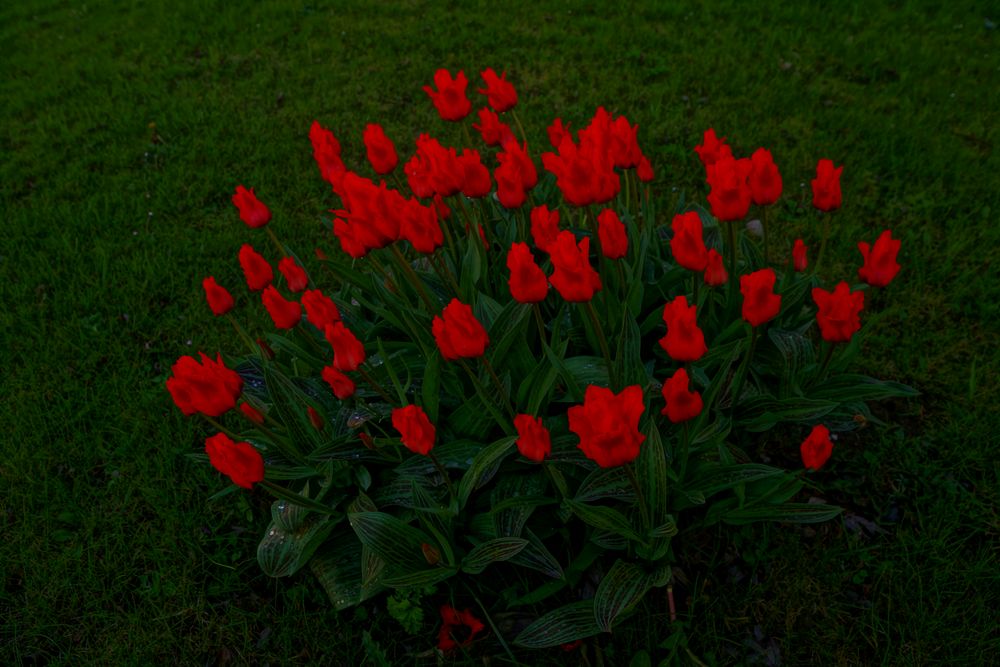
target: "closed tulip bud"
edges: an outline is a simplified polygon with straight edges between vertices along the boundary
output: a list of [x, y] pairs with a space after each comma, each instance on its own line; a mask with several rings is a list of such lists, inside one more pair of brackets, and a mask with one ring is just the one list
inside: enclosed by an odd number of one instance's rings
[[270, 284], [262, 293], [262, 300], [276, 328], [283, 329], [292, 329], [301, 321], [301, 305], [297, 302], [287, 300]]
[[515, 300], [521, 303], [538, 303], [545, 299], [548, 289], [548, 282], [544, 273], [536, 264], [530, 249], [526, 243], [513, 243], [507, 257], [506, 264], [511, 273], [508, 282], [511, 294]]
[[805, 469], [818, 470], [827, 462], [831, 455], [833, 447], [828, 428], [821, 424], [817, 424], [799, 448]]
[[484, 327], [476, 318], [470, 306], [460, 302], [457, 298], [452, 300], [439, 317], [435, 316], [432, 323], [432, 332], [436, 342], [444, 358], [450, 362], [462, 358], [474, 358], [482, 356], [489, 342], [489, 338]]
[[696, 319], [696, 304], [689, 305], [684, 295], [679, 295], [664, 307], [663, 318], [667, 328], [666, 336], [660, 340], [660, 344], [673, 360], [683, 362], [689, 362], [698, 360], [707, 352], [707, 348], [702, 330], [698, 327]]
[[265, 419], [264, 414], [248, 403], [245, 402], [240, 404], [240, 410], [248, 420], [256, 424], [261, 425], [264, 423]]
[[202, 285], [206, 295], [206, 299], [212, 311], [215, 316], [220, 316], [230, 311], [234, 305], [234, 301], [230, 293], [223, 287], [218, 285], [214, 277], [209, 276], [203, 280]]
[[652, 182], [654, 179], [654, 171], [648, 158], [643, 155], [636, 170], [636, 174], [639, 180], [646, 183]]
[[518, 414], [513, 421], [519, 437], [515, 445], [521, 454], [532, 461], [540, 462], [551, 453], [551, 441], [550, 432], [544, 426], [541, 419], [524, 414]]
[[774, 162], [771, 154], [768, 150], [760, 148], [751, 155], [751, 163], [752, 169], [749, 176], [749, 183], [754, 203], [758, 205], [769, 205], [775, 203], [782, 193], [782, 181], [780, 173]]
[[794, 242], [792, 251], [793, 265], [794, 271], [801, 272], [806, 270], [808, 264], [807, 259], [807, 247], [801, 239], [798, 239]]
[[367, 124], [363, 134], [363, 141], [365, 145], [368, 159], [377, 174], [384, 175], [392, 172], [398, 164], [398, 157], [393, 143], [386, 135], [382, 127], [376, 124]]
[[817, 165], [817, 176], [811, 182], [813, 193], [813, 207], [823, 211], [831, 211], [840, 207], [842, 202], [840, 182], [840, 177], [843, 170], [843, 166], [835, 168], [833, 162], [828, 159], [821, 159]]
[[767, 268], [740, 277], [740, 287], [743, 298], [742, 316], [745, 320], [755, 327], [760, 325], [774, 318], [780, 312], [781, 296], [774, 293], [773, 289], [776, 281], [776, 275], [773, 269]]
[[252, 188], [248, 190], [240, 184], [237, 188], [235, 193], [232, 198], [233, 203], [238, 209], [241, 220], [248, 226], [252, 228], [258, 228], [267, 224], [271, 218], [271, 214], [267, 206], [256, 197]]
[[325, 419], [311, 406], [307, 406], [307, 412], [309, 420], [314, 429], [318, 431], [322, 431], [325, 425]]
[[325, 366], [322, 371], [322, 378], [331, 388], [335, 396], [341, 400], [345, 400], [354, 394], [356, 389], [355, 383], [345, 374], [332, 366]]
[[333, 366], [338, 370], [346, 372], [355, 371], [365, 361], [366, 355], [363, 345], [351, 331], [344, 326], [343, 322], [339, 321], [325, 327], [324, 334], [334, 351], [334, 357]]
[[676, 215], [672, 222], [673, 237], [670, 242], [671, 251], [678, 264], [688, 270], [700, 272], [704, 271], [708, 265], [708, 253], [704, 241], [702, 220], [698, 213], [694, 211]]
[[419, 406], [409, 405], [404, 407], [392, 409], [392, 425], [401, 435], [401, 440], [404, 445], [413, 452], [424, 455], [429, 454], [435, 444], [436, 430], [426, 414]]
[[244, 273], [248, 287], [252, 291], [259, 291], [270, 285], [273, 280], [273, 271], [270, 265], [263, 256], [256, 252], [252, 246], [244, 243], [239, 252], [239, 262]]
[[858, 246], [864, 260], [864, 265], [858, 270], [859, 277], [869, 285], [877, 287], [884, 287], [888, 285], [901, 268], [897, 261], [897, 256], [901, 246], [901, 240], [891, 238], [891, 230], [884, 230], [871, 248], [867, 242], [860, 242]]
[[628, 240], [625, 227], [616, 212], [610, 209], [604, 209], [598, 216], [598, 235], [600, 242], [602, 254], [609, 259], [620, 259], [626, 255], [628, 246]]
[[728, 280], [728, 273], [725, 269], [722, 256], [714, 248], [707, 251], [707, 263], [704, 278], [707, 285], [712, 286], [718, 286], [726, 284]]
[[230, 437], [223, 433], [219, 433], [206, 439], [205, 450], [213, 467], [230, 478], [233, 483], [243, 488], [252, 489], [253, 484], [262, 481], [264, 477], [264, 463], [260, 453], [248, 442], [234, 442]]
[[285, 257], [279, 263], [279, 270], [285, 278], [288, 288], [293, 292], [300, 292], [306, 288], [308, 284], [308, 278], [303, 268], [297, 264], [293, 257]]
[[694, 418], [701, 414], [703, 407], [703, 401], [700, 393], [691, 391], [689, 387], [690, 381], [686, 369], [680, 368], [663, 384], [662, 391], [666, 404], [661, 413], [667, 415], [669, 420], [674, 423], [680, 423]]

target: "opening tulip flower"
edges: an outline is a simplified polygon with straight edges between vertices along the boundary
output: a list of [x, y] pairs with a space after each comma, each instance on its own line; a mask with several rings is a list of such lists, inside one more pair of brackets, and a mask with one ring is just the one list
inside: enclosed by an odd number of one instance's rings
[[847, 342], [860, 328], [860, 313], [864, 305], [864, 292], [852, 292], [848, 283], [841, 281], [831, 293], [818, 287], [812, 289], [812, 296], [818, 307], [816, 318], [823, 339], [829, 342]]
[[440, 609], [442, 620], [442, 626], [439, 632], [438, 647], [441, 651], [447, 652], [459, 647], [469, 646], [477, 635], [485, 629], [485, 625], [467, 609], [459, 611], [447, 605], [443, 605]]
[[685, 296], [681, 294], [664, 307], [663, 319], [667, 327], [666, 336], [660, 340], [661, 346], [673, 360], [683, 362], [693, 362], [701, 358], [707, 351], [703, 333], [696, 323], [696, 304], [689, 305]]
[[490, 106], [497, 112], [504, 112], [513, 108], [517, 102], [517, 95], [514, 86], [506, 80], [506, 71], [499, 78], [492, 68], [488, 68], [480, 74], [487, 85], [485, 89], [478, 89], [478, 92], [487, 96]]
[[324, 330], [325, 337], [334, 351], [334, 357], [333, 366], [339, 371], [355, 371], [366, 360], [366, 354], [363, 345], [358, 339], [340, 320], [326, 326]]
[[448, 70], [440, 69], [435, 72], [434, 83], [437, 89], [436, 91], [429, 86], [424, 86], [423, 89], [431, 99], [441, 118], [446, 121], [459, 121], [465, 118], [471, 110], [471, 103], [466, 95], [468, 81], [463, 71], [459, 71], [457, 76], [453, 78]]
[[285, 257], [279, 263], [278, 267], [285, 279], [288, 287], [293, 292], [301, 292], [308, 286], [308, 278], [303, 268], [291, 257]]
[[840, 207], [842, 202], [842, 197], [840, 183], [840, 177], [843, 170], [843, 166], [835, 168], [833, 162], [828, 159], [821, 159], [817, 165], [816, 176], [811, 182], [813, 194], [813, 206], [820, 210], [829, 212]]
[[233, 441], [230, 437], [223, 433], [219, 433], [206, 439], [205, 450], [213, 467], [230, 478], [234, 484], [246, 489], [252, 489], [253, 484], [262, 481], [264, 477], [264, 463], [260, 454], [250, 443]]
[[276, 328], [283, 329], [292, 329], [301, 321], [301, 305], [297, 302], [286, 299], [270, 284], [262, 293], [262, 300]]
[[706, 267], [704, 277], [706, 283], [710, 286], [718, 286], [726, 284], [728, 280], [728, 273], [725, 268], [722, 256], [713, 248], [708, 250]]
[[545, 428], [540, 418], [524, 414], [518, 414], [513, 421], [518, 434], [516, 445], [520, 453], [531, 461], [540, 462], [551, 453], [551, 438], [549, 430]]
[[703, 141], [701, 145], [696, 146], [695, 150], [706, 169], [723, 158], [732, 158], [731, 148], [725, 142], [725, 138], [718, 138], [713, 128], [710, 128], [704, 132]]
[[742, 314], [744, 319], [755, 327], [759, 326], [774, 318], [780, 312], [781, 302], [781, 296], [773, 292], [777, 274], [770, 268], [757, 271], [740, 277], [740, 287], [743, 298]]
[[673, 236], [670, 242], [671, 252], [679, 265], [689, 270], [699, 272], [705, 271], [708, 265], [709, 257], [704, 241], [701, 217], [697, 212], [688, 212], [674, 216], [672, 223]]
[[602, 254], [609, 259], [621, 259], [627, 254], [628, 240], [625, 227], [616, 213], [610, 209], [604, 209], [598, 216], [598, 235], [600, 242]]
[[200, 413], [212, 417], [217, 417], [234, 408], [243, 388], [243, 380], [236, 372], [229, 369], [224, 365], [219, 354], [215, 361], [200, 351], [201, 363], [189, 356], [183, 356], [171, 367], [172, 375], [166, 382], [166, 386], [178, 408], [186, 415]]
[[569, 430], [580, 437], [578, 448], [590, 459], [605, 468], [618, 466], [631, 462], [639, 455], [640, 445], [647, 437], [638, 431], [639, 420], [645, 409], [642, 388], [637, 385], [627, 387], [618, 394], [604, 387], [588, 385], [583, 404], [568, 409]]
[[203, 280], [203, 287], [209, 307], [215, 316], [220, 316], [225, 314], [233, 308], [234, 304], [233, 298], [228, 291], [217, 283], [214, 277], [209, 276]]
[[703, 411], [703, 401], [700, 393], [691, 391], [689, 387], [690, 380], [686, 369], [680, 368], [663, 384], [662, 393], [666, 404], [662, 411], [672, 423], [681, 423], [697, 417]]
[[375, 172], [380, 175], [390, 174], [398, 164], [398, 156], [393, 143], [387, 136], [381, 126], [377, 124], [367, 124], [363, 134], [363, 141], [366, 148], [367, 156]]
[[452, 300], [439, 317], [435, 316], [432, 322], [432, 332], [439, 349], [446, 360], [453, 361], [462, 358], [476, 358], [482, 356], [489, 342], [489, 338], [485, 329], [474, 315], [470, 306], [461, 302], [457, 298]]
[[408, 405], [401, 408], [395, 408], [392, 412], [392, 425], [401, 435], [401, 441], [412, 452], [423, 455], [429, 455], [434, 445], [436, 434], [436, 430], [423, 409], [415, 405]]
[[248, 190], [240, 184], [237, 188], [235, 193], [232, 198], [233, 203], [238, 209], [241, 220], [250, 228], [258, 228], [267, 224], [271, 218], [271, 214], [266, 205], [257, 198], [252, 188]]
[[782, 181], [780, 173], [772, 158], [771, 152], [761, 147], [751, 155], [751, 169], [748, 180], [754, 204], [761, 206], [773, 204], [779, 199], [782, 192]]
[[572, 232], [562, 230], [558, 235], [556, 241], [550, 248], [550, 257], [555, 270], [549, 280], [563, 298], [569, 302], [587, 302], [602, 288], [601, 277], [591, 266], [589, 260], [589, 237], [583, 238], [578, 244]]
[[737, 160], [730, 156], [723, 156], [707, 166], [707, 181], [711, 188], [708, 198], [712, 213], [719, 221], [735, 221], [746, 217], [752, 198], [752, 193], [748, 180], [752, 168], [750, 160], [745, 158]]
[[901, 268], [897, 261], [897, 256], [901, 246], [901, 240], [891, 238], [891, 230], [884, 230], [872, 247], [867, 242], [861, 242], [857, 245], [864, 259], [864, 264], [859, 270], [858, 274], [861, 280], [874, 287], [885, 287], [891, 282]]
[[479, 132], [484, 142], [488, 146], [498, 146], [503, 144], [509, 140], [513, 140], [514, 136], [510, 126], [500, 120], [496, 112], [492, 111], [488, 108], [484, 107], [478, 111], [479, 124], [473, 124], [473, 128]]
[[812, 430], [808, 436], [801, 444], [800, 451], [804, 467], [811, 470], [819, 470], [830, 458], [833, 448], [829, 430], [826, 426], [818, 423]]
[[326, 326], [333, 324], [341, 319], [339, 310], [333, 300], [318, 290], [306, 290], [301, 297], [301, 304], [305, 309], [308, 321], [320, 331], [325, 331]]
[[325, 366], [322, 371], [321, 377], [331, 388], [335, 396], [341, 400], [345, 400], [354, 394], [356, 389], [355, 383], [345, 374], [333, 366]]
[[548, 290], [548, 282], [544, 273], [536, 263], [528, 245], [524, 243], [514, 243], [508, 253], [506, 263], [510, 273], [508, 282], [511, 294], [515, 300], [521, 303], [536, 303], [544, 300]]
[[558, 210], [549, 210], [546, 205], [541, 205], [533, 208], [530, 214], [530, 225], [532, 238], [537, 248], [547, 253], [551, 253], [551, 249], [555, 244], [560, 232], [559, 225], [560, 216]]

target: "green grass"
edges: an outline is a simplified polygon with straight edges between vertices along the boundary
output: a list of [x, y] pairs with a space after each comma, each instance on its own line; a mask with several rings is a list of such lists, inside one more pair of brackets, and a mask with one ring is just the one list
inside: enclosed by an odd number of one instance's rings
[[[841, 441], [813, 492], [882, 527], [872, 535], [841, 520], [812, 530], [765, 525], [730, 535], [705, 535], [681, 546], [679, 598], [692, 652], [708, 662], [765, 662], [769, 650], [787, 664], [982, 664], [996, 659], [1000, 513], [1000, 326], [997, 127], [1000, 86], [996, 31], [976, 3], [702, 3], [671, 9], [644, 2], [606, 15], [603, 3], [528, 3], [510, 10], [406, 2], [392, 9], [365, 4], [268, 3], [237, 9], [230, 3], [74, 3], [36, 0], [0, 8], [3, 232], [0, 236], [0, 502], [3, 520], [0, 658], [4, 664], [305, 663], [311, 659], [358, 665], [364, 654], [358, 630], [365, 625], [391, 656], [425, 650], [433, 638], [405, 638], [379, 605], [363, 616], [330, 612], [308, 575], [277, 582], [259, 574], [254, 553], [268, 500], [259, 492], [206, 501], [225, 484], [215, 472], [187, 460], [207, 431], [178, 414], [162, 385], [175, 358], [195, 350], [235, 349], [235, 342], [203, 305], [199, 280], [211, 272], [224, 284], [238, 284], [237, 246], [251, 237], [228, 200], [237, 183], [253, 185], [275, 213], [274, 228], [303, 253], [333, 246], [319, 219], [334, 202], [313, 165], [306, 132], [314, 117], [335, 129], [352, 164], [362, 163], [361, 131], [367, 122], [380, 121], [405, 153], [419, 130], [459, 144], [458, 128], [443, 127], [421, 89], [439, 66], [474, 74], [487, 66], [509, 70], [536, 159], [549, 121], [558, 114], [579, 127], [600, 104], [639, 123], [641, 143], [654, 164], [662, 197], [705, 198], [700, 166], [691, 149], [711, 125], [742, 154], [768, 146], [784, 174], [787, 206], [777, 225], [818, 245], [816, 218], [799, 205], [819, 156], [844, 164], [844, 208], [837, 213], [826, 276], [852, 279], [859, 257], [854, 245], [890, 226], [903, 242], [901, 274], [875, 301], [884, 315], [858, 363], [872, 374], [909, 383], [923, 391], [920, 400], [879, 407], [884, 421]], [[655, 600], [619, 635], [599, 639], [608, 664], [627, 664], [633, 646], [653, 646], [667, 634], [663, 600]], [[786, 438], [763, 441], [757, 454], [794, 465]]]

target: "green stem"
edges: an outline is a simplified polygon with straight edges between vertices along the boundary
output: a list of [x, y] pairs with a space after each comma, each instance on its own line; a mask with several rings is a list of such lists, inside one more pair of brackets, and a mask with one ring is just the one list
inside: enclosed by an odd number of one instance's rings
[[769, 243], [768, 230], [769, 206], [763, 206], [762, 221], [762, 227], [764, 246], [764, 260], [765, 266], [769, 266]]
[[825, 212], [821, 214], [823, 217], [823, 234], [820, 247], [818, 252], [816, 261], [813, 266], [813, 275], [817, 274], [824, 255], [829, 233], [829, 220], [831, 216], [831, 212]]
[[237, 434], [224, 426], [214, 418], [202, 413], [199, 413], [208, 423], [234, 440], [239, 440], [240, 438]]
[[483, 364], [487, 370], [493, 381], [499, 394], [503, 399], [504, 405], [512, 421], [516, 414], [511, 403], [507, 392], [495, 371], [493, 366], [487, 357], [484, 354], [481, 358]]
[[639, 506], [644, 529], [643, 534], [648, 531], [651, 527], [649, 523], [649, 516], [645, 498], [643, 494], [633, 467], [635, 463], [626, 463], [624, 467], [635, 492]]
[[540, 307], [538, 303], [533, 303], [532, 307], [541, 343], [546, 343], [545, 328], [540, 311]]
[[521, 121], [515, 109], [512, 108], [510, 111], [520, 132], [523, 144], [527, 144], [527, 140], [525, 131]]
[[614, 369], [607, 341], [591, 300], [586, 302], [584, 308], [590, 319], [598, 338], [602, 354], [606, 362], [609, 378], [614, 390], [618, 390], [618, 384], [614, 377]]
[[432, 313], [436, 310], [435, 305], [426, 291], [422, 281], [416, 274], [412, 267], [402, 254], [396, 244], [390, 246], [395, 261], [408, 276], [412, 285], [425, 304]]
[[279, 241], [270, 226], [265, 226], [266, 231], [272, 241], [278, 249], [283, 258], [288, 256], [283, 246]]
[[[442, 283], [448, 283], [456, 297], [461, 298], [461, 290], [456, 280], [451, 272], [441, 259], [438, 253], [436, 253], [428, 256], [432, 267], [442, 281]], [[441, 266], [438, 265], [440, 261]]]
[[730, 271], [729, 269], [729, 297], [728, 302], [730, 306], [735, 302], [738, 285], [736, 268], [737, 262], [736, 233], [735, 222], [731, 221], [724, 223], [727, 227]]
[[749, 369], [755, 349], [758, 338], [758, 327], [751, 326], [750, 339], [750, 345], [747, 354], [740, 367], [738, 373], [735, 390], [732, 396], [732, 410], [735, 412], [737, 402], [741, 393], [746, 377], [749, 373]]
[[827, 348], [823, 359], [818, 377], [818, 381], [822, 381], [825, 377], [836, 346], [834, 343], [827, 343]]
[[512, 424], [504, 419], [503, 415], [499, 412], [480, 381], [478, 377], [472, 370], [465, 360], [460, 358], [459, 362], [473, 383], [478, 394], [485, 407], [490, 413], [496, 422], [506, 434], [512, 435]]
[[[432, 451], [429, 451], [427, 455], [437, 470], [442, 476], [448, 489], [449, 495], [453, 502], [456, 498], [453, 485], [447, 472]], [[450, 547], [446, 549], [450, 552]]]
[[363, 368], [359, 367], [357, 370], [363, 379], [376, 390], [376, 392], [380, 394], [385, 401], [391, 405], [395, 403], [393, 400], [385, 389]]
[[250, 338], [242, 327], [233, 316], [227, 313], [226, 317], [238, 334], [249, 348], [252, 354], [256, 356], [263, 356], [260, 349]]

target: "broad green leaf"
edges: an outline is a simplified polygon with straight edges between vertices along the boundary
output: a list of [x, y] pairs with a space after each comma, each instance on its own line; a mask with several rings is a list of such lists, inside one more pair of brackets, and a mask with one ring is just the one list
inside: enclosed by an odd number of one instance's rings
[[677, 524], [672, 519], [668, 519], [665, 523], [653, 528], [649, 533], [652, 538], [667, 538], [675, 536], [678, 532]]
[[770, 521], [805, 524], [825, 522], [835, 517], [842, 512], [844, 508], [825, 504], [799, 503], [788, 503], [779, 505], [754, 507], [739, 509], [733, 509], [723, 514], [722, 519], [726, 524], [741, 525], [762, 521]]
[[762, 432], [770, 429], [780, 422], [807, 423], [814, 423], [837, 407], [837, 403], [829, 400], [813, 399], [794, 397], [779, 399], [769, 396], [757, 396], [744, 401], [739, 406], [740, 417], [736, 422], [744, 429], [751, 432]]
[[602, 578], [594, 598], [594, 614], [597, 625], [602, 631], [611, 632], [616, 619], [639, 602], [651, 586], [652, 582], [649, 576], [641, 566], [618, 559], [607, 574]]
[[524, 629], [513, 642], [517, 646], [534, 649], [549, 648], [598, 634], [601, 630], [594, 619], [594, 600], [583, 600], [556, 609], [546, 614]]
[[438, 423], [438, 414], [440, 395], [439, 396], [440, 387], [441, 363], [442, 357], [439, 355], [432, 355], [426, 362], [426, 366], [421, 376], [423, 383], [421, 390], [422, 400], [422, 407], [426, 413], [431, 423]]
[[513, 449], [517, 437], [506, 437], [484, 447], [475, 457], [471, 465], [462, 478], [459, 485], [458, 498], [460, 508], [465, 506], [473, 490], [478, 489], [489, 481], [495, 473], [502, 459]]
[[482, 543], [476, 546], [463, 558], [461, 567], [464, 572], [471, 574], [479, 574], [489, 565], [495, 562], [508, 560], [523, 550], [528, 543], [527, 539], [516, 537], [499, 537]]
[[342, 518], [316, 514], [306, 515], [299, 510], [291, 509], [286, 501], [276, 501], [272, 506], [273, 519], [259, 545], [257, 551], [257, 558], [262, 570], [269, 576], [276, 577], [290, 576], [304, 566], [315, 551], [326, 539]]
[[543, 495], [545, 484], [543, 476], [534, 472], [528, 474], [509, 474], [501, 477], [491, 495], [491, 512], [497, 536], [505, 537], [519, 537], [524, 526], [536, 506], [557, 502]]
[[864, 375], [848, 374], [841, 374], [830, 378], [808, 392], [810, 397], [814, 399], [823, 399], [844, 403], [858, 401], [880, 400], [895, 397], [915, 397], [920, 393], [911, 387], [900, 383], [888, 381], [881, 381]]
[[529, 529], [524, 529], [524, 536], [528, 543], [525, 548], [513, 556], [508, 562], [541, 572], [552, 578], [562, 579], [564, 575], [562, 567], [540, 539]]
[[328, 595], [335, 609], [342, 610], [355, 605], [379, 592], [380, 588], [364, 589], [361, 582], [361, 546], [352, 532], [343, 526], [333, 533], [322, 547], [317, 550], [309, 562], [310, 568]]
[[789, 473], [781, 469], [761, 464], [750, 463], [744, 464], [721, 465], [716, 463], [707, 463], [697, 467], [690, 476], [691, 482], [682, 490], [688, 494], [697, 493], [705, 497], [709, 497], [724, 490], [732, 488], [737, 485], [768, 478], [783, 477]]
[[641, 541], [640, 537], [633, 527], [630, 521], [620, 512], [609, 507], [601, 506], [594, 506], [568, 499], [564, 501], [571, 510], [586, 523], [596, 528], [612, 532], [636, 541]]
[[361, 542], [392, 567], [398, 566], [410, 569], [424, 569], [426, 565], [422, 549], [423, 544], [434, 544], [434, 540], [422, 531], [389, 514], [369, 511], [370, 512], [352, 512], [348, 516], [351, 525]]
[[424, 588], [441, 582], [455, 575], [459, 571], [455, 568], [447, 567], [436, 567], [436, 568], [421, 570], [400, 575], [386, 577], [382, 579], [382, 584], [388, 587], [396, 589], [417, 588]]
[[617, 499], [627, 503], [635, 503], [635, 496], [633, 488], [623, 466], [617, 466], [610, 468], [598, 468], [588, 475], [580, 485], [574, 497], [575, 500], [584, 503], [602, 499], [611, 498]]

